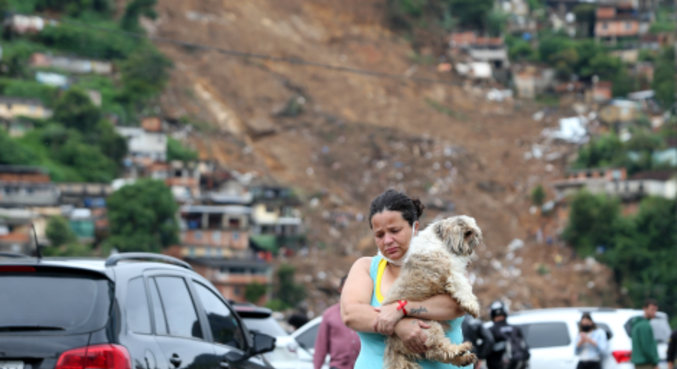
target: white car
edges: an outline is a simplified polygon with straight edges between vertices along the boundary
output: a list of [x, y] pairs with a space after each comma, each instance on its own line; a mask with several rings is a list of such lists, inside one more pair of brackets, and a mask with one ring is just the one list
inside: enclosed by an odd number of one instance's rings
[[[575, 339], [578, 332], [578, 323], [584, 311], [590, 313], [593, 320], [598, 326], [606, 331], [609, 338], [609, 354], [604, 361], [602, 367], [606, 369], [634, 369], [634, 365], [630, 361], [632, 345], [630, 335], [630, 320], [643, 314], [642, 310], [604, 308], [554, 308], [550, 309], [529, 310], [510, 313], [507, 320], [509, 324], [520, 327], [530, 348], [531, 357], [529, 369], [575, 369], [579, 360], [575, 354]], [[650, 320], [658, 346], [659, 356], [662, 362], [658, 365], [662, 369], [667, 368], [666, 355], [668, 340], [671, 332], [667, 315], [662, 312], [658, 312], [655, 319]], [[489, 328], [493, 323], [489, 322], [484, 325]]]

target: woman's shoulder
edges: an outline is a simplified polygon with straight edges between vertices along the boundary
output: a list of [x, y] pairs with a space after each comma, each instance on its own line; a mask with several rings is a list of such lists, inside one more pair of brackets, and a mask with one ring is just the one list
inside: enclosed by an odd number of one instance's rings
[[374, 257], [361, 257], [353, 264], [355, 268], [356, 267], [362, 269], [364, 268], [369, 269], [371, 266]]

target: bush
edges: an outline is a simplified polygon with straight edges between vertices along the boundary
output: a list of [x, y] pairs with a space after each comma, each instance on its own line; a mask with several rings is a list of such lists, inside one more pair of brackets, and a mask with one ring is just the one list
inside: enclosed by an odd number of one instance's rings
[[651, 87], [655, 91], [658, 102], [665, 108], [672, 106], [675, 102], [675, 95], [676, 91], [675, 82], [675, 51], [674, 47], [669, 47], [662, 50], [657, 60], [654, 76]]
[[151, 48], [144, 48], [135, 53], [127, 60], [120, 65], [121, 75], [122, 73], [123, 90], [119, 98], [120, 101], [128, 104], [153, 98], [159, 94], [164, 88], [169, 78], [169, 69], [172, 65], [171, 61], [156, 50]]
[[15, 79], [0, 79], [0, 94], [11, 97], [34, 98], [41, 100], [47, 107], [52, 107], [58, 96], [58, 89], [54, 87], [45, 85], [35, 81], [31, 81]]
[[75, 129], [83, 133], [91, 132], [95, 129], [101, 117], [100, 111], [91, 101], [86, 92], [79, 88], [73, 87], [64, 93], [57, 101], [54, 107], [54, 120], [63, 124], [67, 127]]
[[67, 219], [61, 216], [52, 216], [48, 221], [46, 229], [46, 235], [50, 242], [51, 246], [56, 248], [66, 244], [71, 244], [77, 242], [77, 237], [70, 227], [69, 223]]
[[110, 29], [112, 32], [93, 31], [86, 27], [64, 23], [57, 26], [49, 25], [44, 28], [35, 38], [46, 46], [52, 49], [66, 51], [75, 53], [81, 57], [85, 57], [112, 60], [124, 60], [137, 49], [151, 47], [148, 43], [135, 38], [129, 37], [116, 33], [120, 29], [116, 23], [109, 21], [99, 21], [91, 23], [98, 28]]
[[306, 298], [306, 292], [302, 285], [300, 285], [294, 282], [294, 277], [296, 270], [294, 267], [288, 264], [282, 264], [277, 271], [277, 283], [276, 295], [282, 302], [288, 306], [293, 307], [303, 300]]
[[168, 137], [167, 146], [167, 160], [170, 161], [176, 160], [186, 162], [190, 161], [194, 161], [198, 159], [198, 155], [195, 151], [185, 147], [182, 143], [176, 140], [171, 137]]
[[534, 205], [539, 206], [543, 205], [546, 195], [545, 191], [542, 185], [539, 184], [532, 190], [531, 195], [531, 200]]
[[4, 129], [0, 128], [0, 165], [28, 165], [34, 163], [36, 159], [35, 155], [29, 150], [23, 147], [10, 137], [7, 134]]
[[569, 243], [581, 256], [588, 256], [594, 254], [598, 247], [612, 248], [614, 244], [614, 238], [621, 212], [620, 205], [617, 199], [611, 198], [604, 195], [593, 195], [586, 191], [580, 191], [572, 200], [570, 204], [569, 222], [562, 235], [563, 239]]
[[247, 285], [245, 291], [245, 299], [252, 303], [257, 303], [267, 292], [267, 287], [257, 282], [254, 282]]

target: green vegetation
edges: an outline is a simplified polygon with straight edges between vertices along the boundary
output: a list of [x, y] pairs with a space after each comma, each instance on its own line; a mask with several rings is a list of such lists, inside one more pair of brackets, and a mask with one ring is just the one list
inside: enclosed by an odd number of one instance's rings
[[159, 252], [163, 249], [178, 242], [178, 225], [175, 218], [178, 207], [169, 188], [163, 181], [145, 179], [139, 181], [132, 185], [125, 186], [115, 192], [108, 198], [107, 203], [111, 237], [106, 241], [106, 249], [116, 248], [120, 252], [140, 251], [147, 252]]
[[157, 19], [157, 14], [154, 9], [157, 1], [155, 0], [132, 0], [127, 5], [123, 16], [120, 22], [122, 29], [129, 31], [136, 32], [142, 31], [139, 23], [139, 17], [142, 16], [153, 19]]
[[7, 135], [6, 131], [0, 128], [0, 165], [27, 165], [35, 161], [35, 157], [32, 152], [19, 144]]
[[267, 292], [267, 287], [257, 282], [252, 282], [246, 286], [245, 291], [245, 299], [252, 303], [257, 303]]
[[92, 254], [92, 250], [87, 246], [78, 243], [77, 236], [71, 229], [68, 220], [61, 216], [54, 216], [49, 219], [46, 230], [46, 237], [50, 240], [51, 246], [42, 250], [43, 256], [55, 256], [59, 257], [68, 256], [89, 256]]
[[675, 212], [676, 205], [675, 201], [662, 198], [646, 198], [641, 203], [639, 211], [636, 215], [622, 216], [618, 200], [601, 195], [596, 196], [586, 192], [581, 192], [572, 199], [569, 223], [563, 234], [564, 239], [582, 256], [594, 255], [598, 247], [602, 253], [597, 257], [612, 268], [617, 282], [628, 291], [628, 295], [638, 308], [646, 297], [658, 298], [662, 310], [673, 317], [673, 323], [677, 321], [677, 292], [673, 287], [677, 282], [677, 276], [674, 272], [674, 259], [677, 252], [677, 220]]
[[463, 28], [474, 29], [478, 27], [482, 30], [495, 30], [499, 21], [503, 21], [502, 15], [496, 13], [490, 16], [495, 3], [490, 0], [387, 0], [386, 5], [388, 19], [394, 27], [409, 30], [416, 28], [423, 28], [444, 31], [450, 31], [456, 26]]
[[655, 67], [654, 77], [651, 88], [655, 91], [658, 102], [665, 108], [667, 108], [673, 105], [675, 101], [676, 86], [675, 85], [675, 50], [673, 46], [662, 50], [657, 59]]
[[531, 192], [531, 200], [534, 205], [539, 206], [543, 205], [544, 201], [545, 201], [546, 195], [545, 191], [542, 185], [538, 184]]
[[674, 12], [670, 9], [665, 7], [661, 7], [656, 13], [656, 20], [650, 25], [649, 32], [653, 34], [664, 33], [674, 33], [676, 28], [675, 22], [671, 19]]
[[167, 148], [167, 160], [170, 161], [176, 160], [186, 162], [190, 161], [194, 161], [198, 159], [198, 155], [195, 151], [185, 147], [182, 143], [176, 140], [171, 137], [168, 137]]
[[294, 279], [296, 268], [288, 264], [281, 264], [277, 272], [277, 278], [275, 279], [277, 282], [275, 290], [276, 299], [271, 301], [266, 305], [275, 310], [283, 310], [287, 308], [294, 307], [306, 297], [306, 291], [302, 285], [295, 283]]
[[652, 156], [654, 152], [662, 148], [664, 136], [660, 133], [653, 133], [649, 129], [636, 127], [632, 132], [632, 138], [626, 142], [621, 142], [619, 138], [614, 134], [603, 135], [594, 139], [589, 143], [579, 149], [578, 156], [572, 167], [576, 169], [613, 167], [625, 167], [630, 175], [642, 171], [665, 168], [664, 164], [658, 163], [654, 163]]

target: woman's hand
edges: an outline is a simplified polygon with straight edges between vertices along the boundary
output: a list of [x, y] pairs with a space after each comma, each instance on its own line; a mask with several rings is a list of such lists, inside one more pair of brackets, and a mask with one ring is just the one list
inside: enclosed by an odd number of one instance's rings
[[374, 332], [383, 334], [388, 336], [393, 335], [395, 326], [404, 316], [403, 310], [397, 310], [398, 303], [393, 303], [391, 304], [373, 308], [379, 313], [372, 323], [372, 327]]
[[395, 327], [395, 333], [403, 342], [407, 348], [413, 352], [420, 354], [424, 353], [428, 349], [425, 344], [427, 337], [423, 329], [427, 329], [431, 326], [419, 319], [411, 318], [405, 318], [398, 322]]

